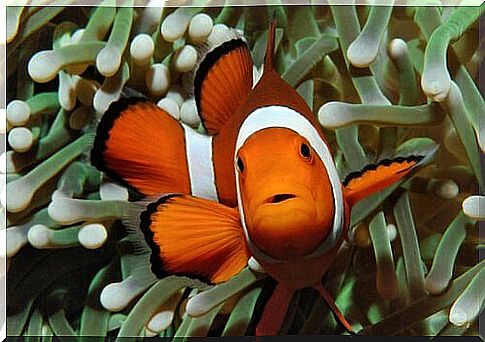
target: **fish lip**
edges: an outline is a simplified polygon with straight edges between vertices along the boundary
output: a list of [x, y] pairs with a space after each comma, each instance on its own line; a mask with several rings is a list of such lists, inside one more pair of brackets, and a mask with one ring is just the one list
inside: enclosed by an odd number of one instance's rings
[[299, 197], [294, 194], [290, 193], [281, 193], [279, 194], [273, 195], [267, 198], [263, 203], [266, 204], [279, 204]]

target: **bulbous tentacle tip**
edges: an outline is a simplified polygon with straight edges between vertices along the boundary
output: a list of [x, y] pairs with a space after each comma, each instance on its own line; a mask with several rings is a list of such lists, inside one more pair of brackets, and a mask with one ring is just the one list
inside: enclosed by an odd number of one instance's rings
[[451, 323], [456, 326], [464, 326], [468, 321], [468, 317], [467, 312], [458, 307], [454, 307], [450, 312], [449, 317], [450, 324]]
[[449, 79], [438, 80], [434, 80], [430, 81], [424, 77], [423, 78], [421, 84], [424, 93], [435, 102], [441, 102], [445, 101], [448, 96], [450, 92], [451, 85]]

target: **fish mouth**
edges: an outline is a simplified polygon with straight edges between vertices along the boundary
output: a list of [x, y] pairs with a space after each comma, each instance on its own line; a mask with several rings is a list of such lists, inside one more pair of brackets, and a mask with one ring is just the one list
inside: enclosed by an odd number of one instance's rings
[[275, 204], [290, 200], [297, 197], [296, 195], [288, 193], [281, 193], [283, 194], [278, 194], [271, 196], [270, 197], [266, 199], [265, 203], [274, 204]]

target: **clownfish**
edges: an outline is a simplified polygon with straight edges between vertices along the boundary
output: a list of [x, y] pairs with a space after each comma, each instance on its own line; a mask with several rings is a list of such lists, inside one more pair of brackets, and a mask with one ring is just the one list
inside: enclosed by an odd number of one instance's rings
[[149, 247], [152, 273], [161, 278], [169, 274], [195, 276], [213, 284], [224, 282], [240, 272], [252, 257], [278, 284], [267, 305], [257, 329], [259, 335], [277, 334], [292, 295], [298, 289], [312, 287], [318, 290], [344, 327], [351, 332], [351, 327], [322, 286], [322, 278], [346, 236], [352, 207], [360, 200], [398, 181], [423, 164], [424, 154], [387, 160], [354, 173], [341, 182], [321, 128], [311, 110], [300, 95], [280, 77], [273, 65], [275, 26], [274, 20], [270, 26], [263, 75], [253, 86], [253, 61], [247, 45], [241, 37], [236, 36], [209, 51], [198, 66], [194, 80], [194, 94], [202, 124], [208, 134], [202, 134], [175, 119], [150, 101], [139, 97], [124, 99], [112, 104], [99, 123], [91, 155], [92, 164], [112, 178], [126, 184], [148, 198], [159, 196], [150, 203], [133, 203], [137, 217], [128, 221], [131, 229], [140, 232]]

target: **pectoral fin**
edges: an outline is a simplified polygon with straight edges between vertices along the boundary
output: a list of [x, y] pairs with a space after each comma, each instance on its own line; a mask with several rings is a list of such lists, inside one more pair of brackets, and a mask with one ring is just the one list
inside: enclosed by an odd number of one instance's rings
[[423, 164], [425, 157], [421, 155], [420, 156], [400, 157], [393, 159], [388, 159], [380, 161], [379, 163], [366, 166], [363, 170], [349, 174], [343, 182], [345, 197], [347, 202], [351, 207], [360, 200], [373, 194], [389, 186], [402, 179]]
[[98, 124], [94, 145], [91, 154], [91, 163], [99, 170], [104, 172], [113, 179], [130, 186], [142, 194], [149, 196], [158, 195], [174, 190], [184, 193], [190, 193], [190, 186], [185, 155], [184, 131], [180, 123], [153, 103], [143, 98], [132, 97], [121, 99], [111, 105]]
[[[142, 208], [138, 221], [142, 232], [147, 243], [151, 249], [151, 257], [152, 271], [158, 278], [169, 274], [195, 276], [211, 283], [219, 283], [227, 280], [238, 273], [245, 267], [250, 256], [247, 248], [243, 230], [241, 226], [237, 209], [224, 206], [216, 202], [185, 195], [167, 195]], [[133, 225], [133, 221], [129, 221], [127, 225]]]

